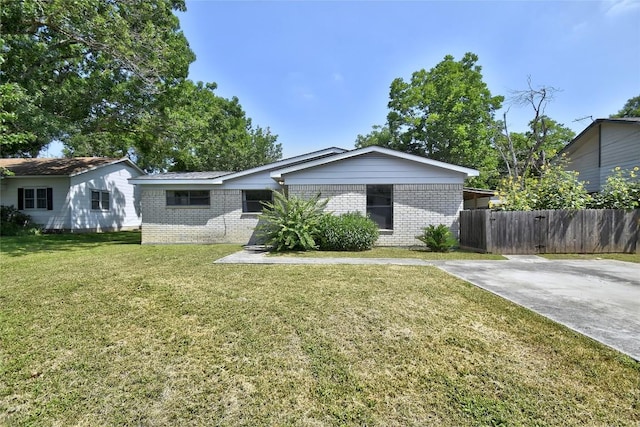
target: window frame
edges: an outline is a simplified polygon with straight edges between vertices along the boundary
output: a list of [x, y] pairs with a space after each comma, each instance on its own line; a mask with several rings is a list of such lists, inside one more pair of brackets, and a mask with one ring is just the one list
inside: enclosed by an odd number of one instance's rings
[[[373, 220], [378, 226], [380, 230], [393, 230], [394, 216], [394, 211], [393, 206], [394, 202], [393, 195], [393, 184], [368, 184], [366, 187], [366, 210], [367, 216]], [[379, 192], [375, 190], [381, 188], [388, 188], [388, 193], [389, 204], [370, 204], [370, 197], [374, 197], [372, 193]], [[380, 214], [376, 213], [376, 217], [371, 214], [374, 209], [378, 210], [383, 209], [388, 210], [388, 214], [384, 218], [384, 224], [381, 224], [379, 220], [375, 218]], [[387, 192], [383, 192], [383, 198], [387, 193]]]
[[[165, 201], [166, 207], [175, 208], [187, 207], [190, 208], [208, 208], [211, 204], [211, 190], [196, 190], [190, 189], [188, 190], [165, 190]], [[187, 193], [178, 196], [174, 193]], [[177, 199], [181, 201], [176, 203]], [[182, 203], [184, 200], [187, 203]], [[169, 196], [171, 192], [173, 195]], [[207, 203], [200, 203], [205, 202]]]
[[[253, 214], [258, 214], [262, 212], [263, 207], [262, 202], [273, 202], [273, 191], [269, 189], [262, 189], [260, 190], [252, 189], [249, 190], [242, 190], [242, 213]], [[264, 196], [267, 192], [269, 195], [269, 199], [261, 197], [248, 199], [247, 193], [262, 193], [261, 196]], [[249, 209], [249, 203], [253, 204], [252, 210]], [[256, 207], [260, 208], [257, 210], [253, 210], [257, 208]]]
[[[47, 187], [25, 187], [23, 190], [23, 210], [48, 210], [49, 203], [48, 202], [48, 191], [49, 191]], [[32, 192], [34, 194], [30, 197], [28, 197], [28, 192]]]
[[[91, 197], [90, 201], [91, 205], [91, 210], [96, 211], [109, 211], [111, 207], [111, 203], [110, 192], [106, 190], [101, 190], [91, 189]], [[94, 200], [94, 194], [97, 194], [98, 196], [97, 200]], [[94, 206], [94, 202], [97, 202], [97, 207]], [[106, 204], [105, 201], [105, 195], [106, 197]]]

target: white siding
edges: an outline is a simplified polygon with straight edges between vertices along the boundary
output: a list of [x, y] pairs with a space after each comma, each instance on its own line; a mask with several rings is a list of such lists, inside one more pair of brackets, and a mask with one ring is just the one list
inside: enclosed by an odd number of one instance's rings
[[[105, 231], [138, 228], [141, 224], [139, 190], [133, 185], [128, 182], [129, 178], [137, 177], [141, 174], [135, 169], [123, 163], [116, 163], [74, 176], [71, 180], [70, 196], [71, 226], [72, 230], [88, 230]], [[91, 209], [91, 190], [106, 191], [110, 192], [110, 210], [104, 211]]]
[[70, 225], [68, 195], [69, 183], [69, 178], [63, 177], [40, 178], [18, 177], [10, 177], [2, 180], [3, 184], [1, 194], [1, 205], [18, 207], [18, 188], [52, 188], [53, 204], [53, 210], [39, 209], [24, 209], [22, 212], [31, 216], [34, 221], [46, 229], [69, 229]]
[[434, 166], [374, 153], [372, 153], [286, 174], [283, 177], [287, 185], [362, 184], [416, 184], [420, 183], [429, 184], [462, 184], [467, 175]]

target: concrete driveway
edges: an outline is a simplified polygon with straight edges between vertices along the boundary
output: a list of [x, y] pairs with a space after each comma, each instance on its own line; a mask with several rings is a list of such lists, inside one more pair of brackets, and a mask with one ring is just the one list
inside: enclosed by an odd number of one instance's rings
[[620, 351], [640, 361], [640, 264], [608, 260], [549, 260], [534, 256], [511, 256], [509, 261], [450, 261], [436, 264], [443, 270], [549, 318]]

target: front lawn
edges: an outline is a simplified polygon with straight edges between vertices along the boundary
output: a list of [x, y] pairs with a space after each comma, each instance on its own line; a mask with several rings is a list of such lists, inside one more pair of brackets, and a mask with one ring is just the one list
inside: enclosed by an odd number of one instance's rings
[[412, 266], [238, 265], [213, 264], [213, 260], [240, 249], [233, 245], [205, 245], [139, 246], [130, 233], [97, 239], [49, 236], [21, 242], [19, 238], [1, 238], [0, 331], [0, 425], [152, 425], [156, 426], [357, 425], [539, 425], [637, 425], [640, 421], [640, 364], [617, 352], [433, 268]]

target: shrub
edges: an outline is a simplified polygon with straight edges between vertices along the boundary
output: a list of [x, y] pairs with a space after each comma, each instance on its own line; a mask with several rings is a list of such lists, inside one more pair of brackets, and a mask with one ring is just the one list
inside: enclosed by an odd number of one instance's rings
[[279, 192], [273, 191], [273, 202], [264, 202], [263, 214], [257, 230], [260, 235], [266, 238], [266, 244], [271, 245], [275, 251], [294, 250], [300, 250], [305, 251], [317, 248], [316, 237], [319, 231], [319, 224], [324, 214], [323, 210], [329, 200], [320, 201], [320, 194], [310, 199], [304, 199], [294, 196], [288, 197]]
[[590, 207], [600, 209], [623, 209], [627, 210], [640, 208], [640, 175], [638, 172], [640, 169], [636, 167], [630, 170], [623, 170], [619, 167], [616, 167], [608, 178], [605, 184], [600, 192], [594, 196]]
[[358, 212], [351, 212], [337, 216], [327, 213], [325, 213], [320, 223], [320, 228], [318, 238], [320, 250], [331, 251], [362, 251], [371, 249], [377, 240], [379, 236], [378, 226], [375, 222]]
[[39, 226], [33, 222], [30, 216], [21, 212], [13, 206], [0, 206], [0, 235], [7, 236], [13, 236], [27, 234], [39, 234], [40, 230]]
[[541, 175], [536, 177], [517, 178], [509, 177], [502, 180], [498, 188], [497, 193], [500, 199], [500, 204], [491, 208], [511, 211], [514, 210], [561, 209], [577, 210], [586, 208], [591, 202], [591, 198], [585, 188], [583, 182], [578, 180], [578, 172], [564, 170], [567, 160], [563, 158], [555, 164], [546, 165], [541, 168]]
[[438, 252], [447, 252], [453, 249], [457, 242], [454, 238], [449, 228], [444, 223], [437, 226], [431, 225], [423, 228], [423, 234], [416, 236], [416, 238], [425, 244], [431, 251]]

